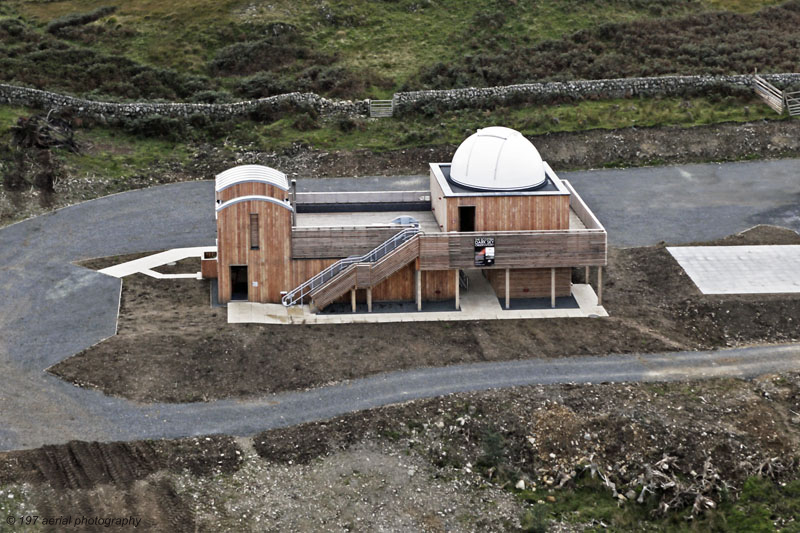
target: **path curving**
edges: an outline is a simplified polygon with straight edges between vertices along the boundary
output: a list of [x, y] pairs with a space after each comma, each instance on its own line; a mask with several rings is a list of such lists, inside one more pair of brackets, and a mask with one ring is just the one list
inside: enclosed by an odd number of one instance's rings
[[[655, 355], [531, 360], [422, 369], [386, 374], [307, 391], [269, 396], [255, 401], [219, 401], [207, 403], [143, 405], [72, 386], [44, 372], [47, 367], [114, 334], [121, 281], [71, 264], [87, 258], [214, 244], [213, 182], [189, 182], [123, 193], [76, 205], [0, 229], [0, 408], [0, 450], [34, 447], [77, 439], [109, 441], [219, 433], [242, 435], [381, 405], [454, 392], [528, 384], [685, 379], [721, 375], [747, 376], [800, 368], [800, 345]], [[758, 223], [774, 223], [800, 230], [798, 160], [571, 173], [565, 173], [609, 229], [611, 244], [648, 244], [664, 240], [675, 242], [721, 237]], [[302, 187], [323, 190], [336, 181], [301, 182]], [[658, 200], [648, 200], [646, 217], [639, 202], [649, 190], [657, 192]], [[396, 181], [412, 182], [423, 177], [397, 177]]]

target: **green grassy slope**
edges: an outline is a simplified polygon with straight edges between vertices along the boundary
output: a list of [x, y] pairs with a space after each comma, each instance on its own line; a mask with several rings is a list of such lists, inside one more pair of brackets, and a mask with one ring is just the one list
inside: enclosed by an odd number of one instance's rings
[[[240, 96], [260, 96], [297, 89], [350, 97], [382, 97], [402, 88], [521, 82], [540, 79], [541, 69], [525, 62], [529, 58], [555, 77], [603, 77], [604, 70], [615, 75], [615, 67], [627, 53], [605, 46], [592, 61], [600, 65], [593, 70], [577, 68], [575, 58], [542, 54], [541, 50], [575, 47], [570, 36], [582, 29], [594, 40], [600, 40], [607, 30], [635, 37], [637, 24], [646, 22], [668, 34], [698, 23], [707, 27], [713, 39], [730, 47], [765, 26], [777, 40], [792, 31], [791, 18], [782, 13], [765, 16], [757, 10], [780, 4], [775, 0], [545, 0], [534, 2], [522, 0], [325, 0], [320, 2], [275, 0], [267, 4], [238, 0], [177, 0], [166, 2], [151, 0], [69, 0], [50, 2], [7, 0], [0, 9], [0, 18], [22, 17], [26, 39], [0, 34], [0, 41], [8, 45], [0, 55], [0, 79], [40, 86], [56, 86], [76, 93], [91, 92], [125, 98], [150, 97], [187, 98], [202, 91], [221, 90]], [[704, 72], [715, 69], [687, 51], [665, 56], [659, 65], [642, 65], [642, 71]], [[116, 12], [85, 25], [67, 27], [53, 34], [43, 31], [48, 23], [61, 17], [88, 12], [105, 5], [117, 6]], [[717, 53], [728, 56], [721, 69], [749, 67], [752, 61], [761, 60], [768, 70], [771, 54], [764, 51], [742, 58], [739, 49], [718, 49]], [[64, 62], [92, 75], [83, 88], [80, 79], [59, 68]], [[220, 68], [214, 58], [227, 53], [237, 59]], [[744, 14], [732, 20], [729, 14], [703, 15], [714, 9]], [[457, 69], [443, 77], [436, 73], [442, 64]], [[261, 75], [247, 85], [242, 83], [242, 73]], [[786, 53], [797, 47], [796, 38], [788, 41]], [[627, 75], [637, 75], [635, 65], [621, 71]], [[516, 59], [505, 65], [504, 56]], [[557, 65], [562, 59], [574, 64]], [[152, 69], [144, 76], [140, 69]], [[126, 83], [136, 76], [136, 84]]]

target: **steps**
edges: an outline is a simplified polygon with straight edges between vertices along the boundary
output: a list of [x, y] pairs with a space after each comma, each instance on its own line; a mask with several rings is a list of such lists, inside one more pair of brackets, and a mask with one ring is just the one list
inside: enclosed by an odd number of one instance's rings
[[331, 303], [351, 289], [370, 288], [383, 281], [415, 259], [419, 256], [419, 240], [418, 235], [414, 235], [395, 249], [376, 261], [352, 264], [338, 275], [325, 284], [316, 289], [310, 293], [313, 307], [320, 310]]
[[[283, 296], [282, 301], [283, 305], [288, 307], [303, 302], [305, 298], [315, 294], [323, 296], [322, 300], [327, 300], [326, 292], [320, 291], [331, 283], [329, 291], [338, 291], [341, 284], [353, 282], [349, 288], [356, 286], [373, 286], [376, 282], [369, 284], [373, 276], [373, 266], [375, 270], [374, 275], [376, 279], [392, 268], [396, 259], [381, 261], [401, 249], [406, 253], [415, 248], [414, 256], [412, 260], [419, 256], [418, 235], [420, 231], [418, 227], [413, 227], [402, 230], [371, 251], [361, 256], [350, 256], [337, 262]], [[412, 240], [417, 245], [405, 247], [404, 245]], [[344, 293], [340, 292], [336, 297]]]

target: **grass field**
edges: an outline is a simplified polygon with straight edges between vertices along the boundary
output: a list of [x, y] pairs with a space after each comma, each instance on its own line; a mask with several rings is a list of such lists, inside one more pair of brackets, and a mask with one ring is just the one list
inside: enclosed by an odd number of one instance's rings
[[[187, 129], [182, 132], [171, 133], [169, 137], [133, 133], [111, 126], [82, 127], [77, 130], [76, 139], [84, 149], [80, 155], [58, 151], [71, 176], [91, 178], [98, 175], [119, 184], [113, 189], [124, 190], [126, 180], [154, 164], [166, 161], [185, 164], [195, 152], [197, 143], [208, 143], [235, 151], [241, 147], [266, 152], [281, 151], [296, 143], [303, 143], [316, 149], [330, 151], [367, 149], [373, 153], [429, 145], [457, 144], [478, 128], [499, 124], [514, 128], [530, 136], [556, 132], [573, 132], [594, 129], [615, 129], [631, 127], [681, 126], [688, 127], [725, 122], [739, 122], [776, 118], [774, 112], [754, 97], [626, 99], [580, 102], [548, 106], [499, 107], [493, 110], [457, 110], [431, 116], [415, 115], [402, 118], [376, 119], [324, 119], [303, 114], [292, 114], [268, 124], [245, 119], [231, 121], [210, 130]], [[20, 116], [28, 116], [35, 111], [20, 107], [0, 106], [0, 140], [9, 138], [9, 129]]]
[[[569, 104], [546, 106], [503, 107], [490, 110], [462, 110], [446, 112], [427, 117], [422, 115], [378, 120], [321, 120], [299, 121], [297, 116], [286, 117], [270, 124], [240, 122], [235, 125], [240, 139], [254, 143], [262, 149], [280, 149], [297, 142], [303, 142], [323, 150], [362, 149], [381, 151], [423, 145], [457, 144], [478, 128], [493, 124], [501, 124], [518, 130], [527, 135], [538, 135], [550, 132], [571, 132], [592, 129], [615, 129], [635, 126], [646, 127], [675, 125], [686, 127], [724, 122], [741, 122], [775, 117], [775, 113], [755, 98], [702, 98], [620, 99], [601, 101], [585, 101]], [[305, 131], [298, 130], [300, 123]]]

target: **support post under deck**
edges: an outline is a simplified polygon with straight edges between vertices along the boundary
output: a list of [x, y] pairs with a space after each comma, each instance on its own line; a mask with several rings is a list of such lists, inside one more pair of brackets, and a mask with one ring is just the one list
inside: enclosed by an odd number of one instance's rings
[[556, 308], [556, 283], [555, 281], [556, 277], [555, 268], [551, 268], [551, 308]]
[[510, 269], [506, 268], [505, 271], [505, 309], [509, 310], [510, 306]]
[[416, 303], [417, 311], [421, 311], [422, 307], [422, 302], [421, 298], [422, 294], [421, 287], [421, 270], [415, 270], [415, 299]]
[[598, 306], [602, 305], [602, 289], [603, 285], [602, 276], [603, 267], [598, 265], [597, 296], [597, 304]]
[[458, 310], [460, 309], [460, 272], [458, 269], [454, 271], [455, 277], [454, 275], [455, 289], [455, 309]]

